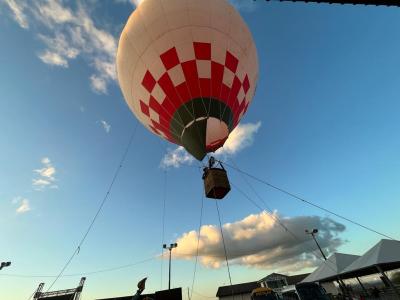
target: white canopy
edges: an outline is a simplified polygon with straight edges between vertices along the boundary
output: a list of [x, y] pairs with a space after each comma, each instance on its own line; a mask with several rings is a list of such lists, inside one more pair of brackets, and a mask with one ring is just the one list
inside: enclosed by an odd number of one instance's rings
[[334, 253], [315, 270], [301, 282], [313, 282], [322, 281], [329, 278], [335, 277], [343, 271], [347, 267], [361, 256], [339, 253]]
[[345, 274], [352, 272], [369, 268], [378, 265], [396, 263], [400, 262], [400, 241], [394, 240], [382, 239], [382, 240], [366, 252], [364, 255], [360, 257], [344, 269], [342, 273]]

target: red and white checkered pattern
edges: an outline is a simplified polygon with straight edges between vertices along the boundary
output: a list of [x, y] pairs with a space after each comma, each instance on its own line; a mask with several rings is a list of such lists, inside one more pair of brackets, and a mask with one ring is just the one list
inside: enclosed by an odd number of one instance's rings
[[[173, 47], [161, 54], [159, 58], [162, 63], [162, 69], [147, 69], [141, 82], [142, 87], [146, 90], [146, 94], [141, 93], [141, 99], [137, 99], [140, 103], [140, 111], [148, 120], [149, 125], [153, 132], [167, 138], [172, 141], [172, 136], [169, 131], [171, 119], [177, 109], [183, 104], [195, 98], [207, 98], [212, 97], [224, 102], [230, 107], [234, 115], [234, 125], [235, 127], [249, 106], [249, 96], [250, 82], [248, 76], [244, 73], [240, 76], [239, 71], [239, 60], [230, 51], [225, 51], [224, 64], [213, 60], [211, 43], [193, 42], [192, 49], [193, 57], [188, 57], [189, 49]], [[180, 58], [185, 56], [186, 60]]]

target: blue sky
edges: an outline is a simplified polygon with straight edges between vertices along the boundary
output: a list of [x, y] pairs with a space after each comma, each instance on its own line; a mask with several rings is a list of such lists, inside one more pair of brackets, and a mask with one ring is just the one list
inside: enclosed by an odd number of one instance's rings
[[[25, 2], [8, 0], [0, 4], [0, 102], [2, 137], [0, 141], [0, 233], [1, 260], [12, 260], [12, 267], [2, 270], [0, 280], [2, 298], [12, 300], [28, 297], [42, 280], [48, 287], [52, 278], [27, 278], [4, 276], [4, 274], [35, 275], [55, 275], [75, 249], [105, 194], [137, 122], [125, 103], [115, 78], [114, 57], [119, 34], [134, 7], [129, 1], [89, 1], [71, 2], [45, 1], [32, 5]], [[314, 202], [399, 239], [399, 212], [400, 123], [398, 118], [400, 90], [399, 85], [400, 41], [397, 37], [400, 26], [400, 10], [396, 8], [253, 2], [234, 1], [253, 34], [259, 55], [260, 75], [256, 96], [236, 136], [231, 153], [223, 157], [251, 173]], [[173, 286], [191, 287], [193, 271], [194, 231], [198, 230], [202, 193], [201, 176], [196, 162], [165, 168], [161, 166], [164, 156], [176, 152], [176, 147], [161, 140], [139, 125], [131, 148], [110, 196], [85, 243], [65, 273], [78, 275], [59, 279], [54, 288], [64, 288], [76, 285], [82, 273], [106, 269], [151, 259], [147, 262], [115, 271], [89, 275], [82, 299], [127, 295], [134, 291], [138, 279], [148, 275], [148, 291], [167, 287], [167, 264], [158, 258], [162, 242], [162, 211], [164, 195], [166, 202], [165, 243], [179, 241], [182, 251], [173, 263]], [[250, 181], [256, 191], [268, 204], [305, 241], [301, 245], [286, 235], [270, 216], [262, 214], [234, 189], [220, 206], [227, 237], [242, 233], [233, 251], [245, 251], [246, 257], [232, 258], [232, 278], [234, 283], [256, 280], [274, 271], [298, 272], [310, 269], [319, 261], [307, 250], [313, 246], [302, 233], [305, 226], [321, 226], [321, 241], [327, 250], [361, 254], [379, 240], [378, 236], [299, 202], [254, 181]], [[220, 253], [219, 243], [203, 242], [210, 255], [200, 259], [195, 285], [194, 300], [215, 295], [218, 286], [228, 284], [226, 268], [217, 257]], [[214, 237], [218, 222], [214, 202], [204, 199], [203, 238]], [[258, 202], [257, 197], [239, 174], [231, 170], [230, 179]]]

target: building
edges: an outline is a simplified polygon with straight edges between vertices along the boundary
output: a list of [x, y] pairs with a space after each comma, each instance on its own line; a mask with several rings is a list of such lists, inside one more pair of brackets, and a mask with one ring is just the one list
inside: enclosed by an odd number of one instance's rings
[[279, 293], [282, 289], [288, 286], [294, 285], [300, 282], [304, 279], [309, 275], [309, 273], [305, 274], [301, 274], [290, 276], [282, 274], [277, 273], [273, 273], [258, 281], [262, 287], [265, 287], [273, 289], [274, 291]]
[[219, 287], [216, 296], [217, 297], [221, 300], [250, 300], [251, 292], [256, 288], [260, 287], [260, 283], [256, 281], [252, 282], [249, 282], [245, 283]]

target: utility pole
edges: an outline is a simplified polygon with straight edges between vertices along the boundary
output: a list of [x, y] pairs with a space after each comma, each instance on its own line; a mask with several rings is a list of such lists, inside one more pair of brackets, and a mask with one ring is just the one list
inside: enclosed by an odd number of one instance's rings
[[324, 260], [328, 260], [327, 259], [317, 240], [315, 237], [315, 236], [318, 232], [318, 229], [314, 229], [311, 231], [310, 231], [307, 229], [305, 230], [306, 234], [310, 234], [314, 240], [318, 247], [324, 259]]
[[9, 267], [11, 264], [11, 262], [7, 261], [9, 262], [1, 262], [0, 266], [0, 270], [4, 268], [5, 267]]
[[163, 248], [169, 250], [169, 277], [168, 290], [170, 290], [171, 282], [171, 257], [172, 249], [176, 248], [179, 245], [176, 243], [172, 243], [174, 244], [169, 244], [171, 245], [167, 247], [167, 245], [165, 244], [163, 244]]

